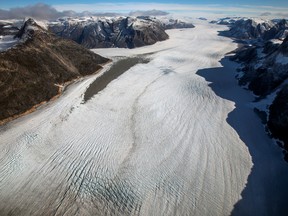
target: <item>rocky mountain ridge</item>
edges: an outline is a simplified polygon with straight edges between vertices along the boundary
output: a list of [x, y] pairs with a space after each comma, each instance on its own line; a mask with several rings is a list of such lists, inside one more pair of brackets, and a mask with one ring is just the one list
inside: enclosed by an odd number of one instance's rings
[[49, 30], [61, 37], [71, 39], [87, 48], [107, 48], [111, 47], [128, 48], [132, 48], [139, 47], [156, 43], [158, 41], [162, 41], [168, 39], [169, 37], [165, 31], [166, 29], [183, 28], [194, 28], [193, 24], [184, 22], [179, 20], [170, 19], [160, 20], [154, 17], [144, 16], [140, 16], [136, 17], [85, 17], [76, 19], [74, 18], [66, 18], [60, 19], [56, 22], [49, 23]]
[[[188, 28], [192, 28], [196, 27], [192, 23], [178, 19], [169, 18], [168, 16], [152, 17], [154, 16], [139, 16], [135, 17], [115, 16], [110, 17], [106, 16], [84, 16], [82, 17], [66, 17], [60, 18], [55, 21], [45, 21], [46, 28], [51, 32], [65, 39], [70, 39], [87, 48], [108, 48], [112, 47], [127, 48], [132, 48], [139, 47], [156, 43], [156, 42], [165, 40], [169, 38], [165, 30], [171, 29]], [[19, 24], [22, 21], [0, 21], [0, 36], [8, 35], [11, 36], [15, 36], [19, 30]]]
[[288, 131], [288, 25], [287, 20], [266, 21], [256, 23], [253, 19], [241, 20], [229, 23], [230, 30], [224, 34], [235, 38], [242, 45], [235, 51], [235, 55], [231, 59], [242, 64], [241, 65], [238, 76], [239, 84], [245, 86], [254, 93], [259, 104], [264, 104], [264, 106], [256, 107], [257, 112], [265, 113], [266, 116], [264, 121], [268, 129], [273, 137], [280, 140], [279, 144], [284, 150], [285, 159], [288, 161], [288, 135], [286, 131]]
[[285, 19], [278, 19], [270, 20], [255, 18], [240, 18], [237, 17], [233, 18], [225, 18], [218, 21], [215, 23], [227, 25], [230, 27], [229, 31], [225, 32], [226, 36], [233, 37], [237, 39], [244, 40], [250, 40], [249, 43], [261, 42], [273, 39], [277, 39], [284, 40], [288, 35], [288, 21]]
[[78, 77], [94, 73], [101, 68], [101, 65], [109, 60], [102, 57], [86, 49], [74, 42], [57, 37], [37, 24], [34, 20], [28, 19], [16, 35], [19, 39], [19, 43], [13, 47], [5, 51], [0, 53], [0, 121], [20, 114], [40, 103], [51, 99], [59, 93], [59, 86]]

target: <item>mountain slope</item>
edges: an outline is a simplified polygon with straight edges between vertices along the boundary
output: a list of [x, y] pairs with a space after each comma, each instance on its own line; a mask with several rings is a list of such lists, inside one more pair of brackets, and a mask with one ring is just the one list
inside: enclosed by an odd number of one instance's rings
[[59, 89], [58, 85], [84, 75], [92, 74], [101, 68], [100, 64], [107, 62], [108, 60], [82, 47], [74, 42], [56, 37], [38, 25], [32, 19], [28, 19], [25, 23], [16, 36], [20, 38], [21, 43], [5, 52], [0, 53], [0, 120], [19, 114], [31, 108], [35, 105], [39, 103], [50, 99], [57, 94]]

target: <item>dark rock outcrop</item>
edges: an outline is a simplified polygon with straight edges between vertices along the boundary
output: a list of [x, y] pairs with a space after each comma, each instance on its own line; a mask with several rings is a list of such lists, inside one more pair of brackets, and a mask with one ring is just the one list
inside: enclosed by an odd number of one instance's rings
[[288, 162], [288, 109], [288, 85], [285, 85], [277, 95], [275, 99], [269, 109], [270, 112], [268, 122], [268, 126], [273, 136], [283, 141], [284, 142], [284, 146], [282, 147], [287, 151], [283, 152], [285, 153], [285, 158]]
[[266, 41], [272, 39], [281, 39], [283, 40], [288, 34], [288, 24], [287, 20], [284, 19], [280, 20], [266, 20], [244, 19], [240, 19], [236, 20], [236, 21], [232, 19], [232, 21], [228, 19], [220, 22], [221, 24], [225, 24], [230, 26], [230, 30], [222, 33], [226, 35], [226, 36], [233, 37], [242, 40], [248, 40]]
[[59, 87], [57, 85], [70, 81], [78, 77], [94, 73], [101, 68], [101, 65], [109, 60], [102, 57], [86, 49], [72, 41], [59, 38], [37, 25], [32, 19], [28, 19], [17, 34], [22, 42], [14, 47], [0, 54], [0, 120], [20, 114], [31, 108], [35, 105], [41, 102], [49, 100], [54, 96], [58, 94]]
[[248, 88], [253, 91], [253, 93], [259, 96], [263, 97], [269, 94], [281, 85], [288, 77], [288, 37], [280, 44], [276, 44], [270, 41], [263, 43], [265, 44], [254, 46], [245, 46], [236, 52], [236, 55], [232, 57], [232, 60], [235, 60], [243, 64], [242, 70], [243, 76], [239, 80], [240, 84], [248, 84]]
[[268, 30], [269, 31], [264, 32], [262, 36], [264, 40], [277, 39], [283, 39], [287, 37], [288, 35], [288, 24], [287, 20], [284, 19], [280, 20], [274, 21], [274, 26]]
[[280, 44], [281, 43], [274, 43], [272, 39], [272, 42], [271, 40], [267, 40], [269, 41], [264, 42], [263, 49], [263, 53], [266, 54], [272, 53], [274, 52], [279, 48]]

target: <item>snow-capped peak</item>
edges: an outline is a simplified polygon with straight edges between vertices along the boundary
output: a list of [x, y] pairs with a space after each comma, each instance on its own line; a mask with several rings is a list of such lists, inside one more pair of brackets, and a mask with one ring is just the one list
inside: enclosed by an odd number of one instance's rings
[[36, 31], [44, 31], [46, 30], [39, 25], [31, 18], [30, 18], [28, 19], [27, 19], [19, 31], [15, 36], [15, 38], [19, 38], [21, 42], [25, 42], [28, 39], [32, 38]]

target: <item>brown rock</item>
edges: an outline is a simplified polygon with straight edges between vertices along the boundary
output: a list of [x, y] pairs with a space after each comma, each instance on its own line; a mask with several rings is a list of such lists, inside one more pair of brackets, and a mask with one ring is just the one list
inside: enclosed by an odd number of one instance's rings
[[78, 77], [94, 73], [101, 68], [101, 64], [105, 63], [109, 60], [86, 49], [72, 41], [59, 38], [37, 25], [33, 20], [28, 19], [17, 35], [23, 42], [12, 48], [4, 52], [0, 53], [0, 120], [20, 114], [31, 108], [35, 105], [45, 101], [49, 100], [54, 96], [58, 94], [59, 87], [57, 85], [74, 79]]

